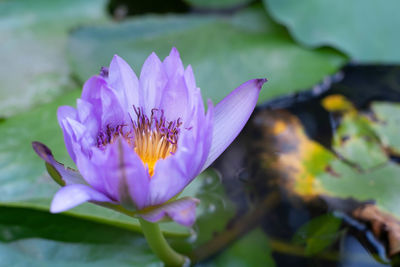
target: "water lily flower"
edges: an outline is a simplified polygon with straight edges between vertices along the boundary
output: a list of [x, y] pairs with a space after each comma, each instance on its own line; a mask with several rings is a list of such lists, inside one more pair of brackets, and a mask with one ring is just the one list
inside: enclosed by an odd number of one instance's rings
[[200, 90], [196, 85], [194, 75], [190, 64], [185, 70], [177, 50], [173, 48], [168, 56], [162, 62], [154, 52], [146, 59], [138, 79], [134, 72], [123, 59], [115, 54], [108, 68], [103, 67], [99, 75], [91, 77], [84, 85], [81, 98], [77, 99], [77, 108], [66, 106], [59, 107], [57, 115], [64, 137], [66, 147], [79, 172], [66, 168], [55, 160], [50, 150], [43, 144], [34, 141], [33, 147], [54, 173], [57, 180], [63, 187], [54, 195], [50, 210], [54, 213], [63, 212], [85, 202], [111, 206], [133, 212], [139, 217], [150, 222], [155, 222], [165, 219], [171, 219], [185, 226], [191, 226], [195, 220], [195, 210], [198, 200], [188, 197], [177, 199], [179, 193], [200, 173], [204, 170], [223, 152], [239, 133], [249, 118], [256, 104], [260, 90], [266, 79], [256, 79], [248, 81], [237, 88], [214, 107], [209, 99], [206, 111]]

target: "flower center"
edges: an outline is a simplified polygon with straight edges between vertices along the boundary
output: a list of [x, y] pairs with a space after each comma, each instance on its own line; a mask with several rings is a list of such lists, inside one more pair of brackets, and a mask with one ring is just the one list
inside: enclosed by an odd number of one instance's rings
[[177, 148], [178, 137], [182, 123], [179, 118], [178, 120], [169, 122], [165, 119], [163, 110], [156, 109], [152, 109], [150, 119], [144, 114], [142, 109], [134, 107], [137, 118], [136, 122], [133, 120], [134, 142], [134, 149], [141, 159], [148, 167], [150, 176], [154, 175], [154, 169], [156, 162], [160, 159], [164, 159], [170, 155], [174, 154]]
[[105, 131], [99, 134], [97, 140], [97, 144], [99, 148], [105, 148], [106, 144], [111, 144], [119, 137], [124, 138], [127, 142], [135, 151], [142, 161], [148, 168], [149, 175], [153, 176], [156, 162], [160, 159], [164, 159], [176, 152], [179, 134], [182, 123], [180, 119], [173, 121], [166, 121], [163, 110], [152, 108], [150, 118], [144, 114], [143, 109], [134, 107], [133, 107], [136, 114], [136, 118], [134, 121], [131, 117], [132, 127], [128, 127], [128, 125], [119, 125], [115, 128], [107, 126]]

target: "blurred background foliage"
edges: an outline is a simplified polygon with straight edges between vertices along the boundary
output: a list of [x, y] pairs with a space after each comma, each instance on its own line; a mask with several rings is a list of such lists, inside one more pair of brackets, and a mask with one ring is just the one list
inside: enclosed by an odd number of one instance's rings
[[[270, 80], [261, 92], [257, 111], [239, 138], [213, 166], [219, 171], [209, 170], [200, 175], [182, 194], [193, 195], [201, 199], [197, 222], [193, 229], [187, 229], [168, 222], [161, 226], [176, 249], [189, 254], [197, 266], [307, 266], [311, 263], [326, 266], [378, 266], [388, 264], [396, 265], [400, 249], [400, 215], [398, 191], [400, 187], [399, 157], [400, 107], [396, 102], [400, 101], [400, 36], [398, 32], [400, 21], [396, 13], [400, 8], [398, 0], [289, 0], [173, 0], [169, 1], [101, 0], [1, 0], [0, 5], [0, 137], [0, 266], [153, 266], [162, 265], [149, 250], [134, 219], [88, 204], [58, 215], [48, 214], [49, 204], [58, 187], [47, 174], [42, 162], [31, 149], [31, 141], [42, 141], [52, 148], [56, 158], [70, 167], [74, 166], [66, 151], [56, 117], [57, 106], [74, 105], [84, 82], [109, 63], [114, 54], [120, 55], [130, 64], [138, 76], [145, 58], [154, 50], [161, 59], [165, 57], [173, 46], [177, 47], [185, 65], [192, 64], [198, 86], [202, 89], [203, 97], [212, 99], [215, 104], [240, 84], [250, 79], [266, 77]], [[347, 248], [354, 245], [354, 236], [362, 246], [361, 250]]]

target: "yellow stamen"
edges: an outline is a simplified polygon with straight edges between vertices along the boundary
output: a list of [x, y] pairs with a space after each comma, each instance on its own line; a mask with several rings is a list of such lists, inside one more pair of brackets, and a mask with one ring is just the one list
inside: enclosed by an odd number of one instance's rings
[[175, 152], [177, 148], [177, 145], [172, 143], [159, 131], [157, 129], [153, 130], [148, 129], [144, 131], [140, 128], [134, 128], [134, 135], [135, 133], [134, 142], [134, 149], [137, 154], [141, 159], [144, 164], [148, 166], [148, 169], [150, 176], [153, 176], [156, 162], [160, 159], [164, 159]]
[[139, 108], [133, 107], [137, 116], [135, 121], [132, 120], [132, 128], [125, 124], [116, 126], [115, 128], [108, 125], [104, 131], [99, 133], [97, 140], [97, 144], [99, 148], [104, 149], [106, 145], [114, 143], [116, 139], [121, 137], [125, 139], [129, 145], [133, 148], [144, 164], [148, 169], [149, 175], [153, 177], [155, 166], [158, 160], [167, 158], [169, 156], [175, 153], [177, 149], [177, 143], [180, 129], [179, 128], [182, 123], [179, 119], [175, 121], [171, 122], [166, 121], [162, 110], [152, 109], [150, 119], [144, 114], [143, 109]]

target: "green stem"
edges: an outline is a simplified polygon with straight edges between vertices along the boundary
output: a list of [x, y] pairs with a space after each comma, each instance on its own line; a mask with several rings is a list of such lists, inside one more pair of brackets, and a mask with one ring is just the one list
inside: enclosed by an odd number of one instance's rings
[[180, 267], [185, 265], [189, 260], [188, 258], [178, 253], [172, 249], [165, 239], [157, 223], [152, 223], [145, 220], [139, 217], [139, 221], [141, 225], [142, 230], [147, 241], [150, 247], [155, 254], [164, 262], [166, 266], [178, 266]]

